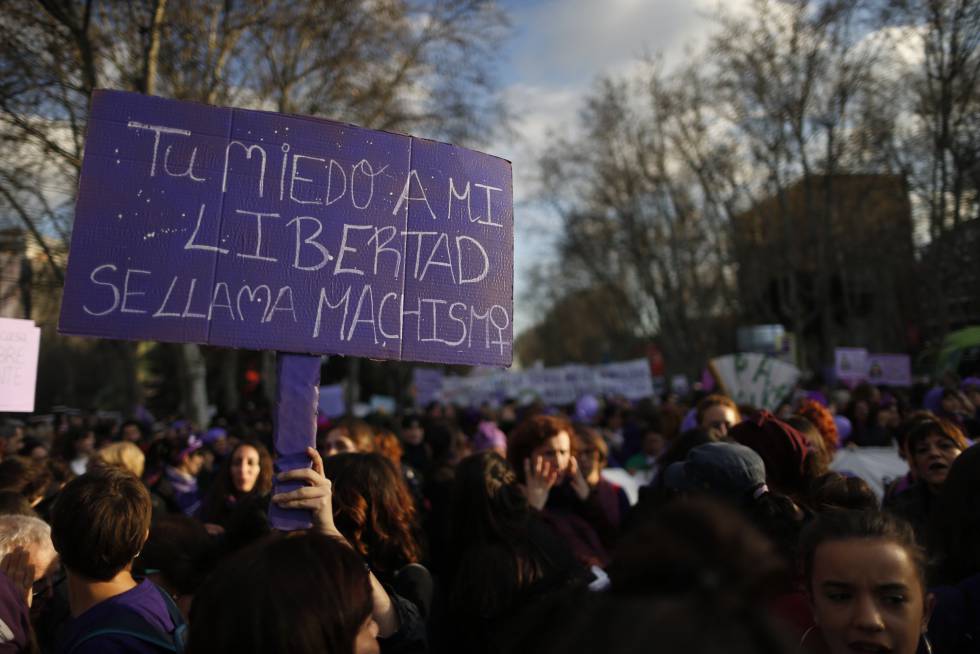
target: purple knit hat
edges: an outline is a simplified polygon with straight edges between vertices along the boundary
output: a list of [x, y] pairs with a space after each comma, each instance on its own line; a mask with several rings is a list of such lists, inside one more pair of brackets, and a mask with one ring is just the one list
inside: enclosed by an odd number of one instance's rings
[[507, 441], [505, 435], [493, 421], [481, 421], [473, 440], [474, 453], [489, 450], [496, 450], [500, 452], [506, 452]]

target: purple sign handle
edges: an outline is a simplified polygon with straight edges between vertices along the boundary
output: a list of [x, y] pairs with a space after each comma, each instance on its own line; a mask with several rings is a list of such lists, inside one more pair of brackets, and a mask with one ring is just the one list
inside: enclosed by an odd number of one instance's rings
[[[320, 378], [321, 357], [317, 355], [304, 355], [279, 352], [277, 356], [278, 385], [275, 412], [275, 429], [274, 442], [277, 455], [275, 469], [277, 478], [279, 473], [300, 468], [309, 468], [312, 464], [306, 451], [308, 447], [315, 447], [316, 419]], [[289, 531], [311, 528], [312, 522], [309, 511], [298, 509], [283, 509], [272, 503], [269, 512], [269, 522], [274, 529]], [[300, 488], [303, 484], [295, 482], [280, 483], [275, 481], [273, 494], [288, 492]]]

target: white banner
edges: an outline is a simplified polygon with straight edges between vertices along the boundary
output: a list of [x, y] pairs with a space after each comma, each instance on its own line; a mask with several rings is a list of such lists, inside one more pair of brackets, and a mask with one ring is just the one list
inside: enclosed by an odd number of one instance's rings
[[522, 371], [488, 371], [469, 376], [448, 376], [442, 379], [442, 389], [438, 394], [443, 400], [461, 405], [478, 406], [484, 402], [497, 403], [513, 397], [524, 404], [537, 398], [549, 405], [571, 404], [584, 395], [623, 396], [631, 401], [654, 396], [653, 382], [650, 374], [649, 363], [645, 358], [630, 361], [592, 366], [582, 365], [569, 365], [552, 368], [541, 368]]
[[717, 380], [727, 394], [738, 404], [748, 405], [762, 409], [775, 410], [781, 401], [791, 393], [800, 377], [800, 370], [794, 366], [760, 353], [738, 353], [723, 356], [711, 360], [710, 367]]
[[863, 447], [854, 449], [843, 448], [837, 452], [830, 466], [833, 471], [858, 477], [867, 482], [880, 501], [883, 497], [885, 488], [892, 480], [902, 477], [909, 471], [908, 464], [899, 456], [897, 448], [889, 447]]
[[36, 382], [40, 340], [40, 329], [30, 320], [0, 318], [0, 411], [9, 412], [28, 412], [34, 412]]

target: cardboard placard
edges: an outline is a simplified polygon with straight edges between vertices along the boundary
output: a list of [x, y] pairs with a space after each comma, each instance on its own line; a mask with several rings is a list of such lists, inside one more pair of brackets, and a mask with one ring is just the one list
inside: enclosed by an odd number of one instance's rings
[[511, 365], [513, 298], [513, 219], [511, 165], [505, 160], [449, 145], [315, 118], [209, 106], [113, 91], [98, 91], [93, 95], [59, 330], [64, 333], [109, 338], [196, 343], [300, 353], [332, 353], [387, 359], [501, 366]]
[[758, 353], [736, 353], [712, 359], [709, 366], [722, 389], [737, 403], [774, 411], [793, 389], [800, 378], [800, 371], [796, 367], [774, 358]]
[[30, 320], [0, 318], [0, 412], [34, 412], [36, 383], [40, 340], [40, 329]]

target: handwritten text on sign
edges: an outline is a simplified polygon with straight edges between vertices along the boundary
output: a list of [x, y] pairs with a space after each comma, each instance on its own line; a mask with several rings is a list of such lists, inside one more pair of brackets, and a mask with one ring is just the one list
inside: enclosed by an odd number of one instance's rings
[[445, 144], [306, 117], [214, 107], [119, 92], [99, 91], [94, 95], [79, 192], [60, 328], [65, 333], [115, 338], [186, 342], [298, 352], [335, 353], [391, 359], [507, 366], [512, 360], [513, 226], [511, 169], [508, 161]]

